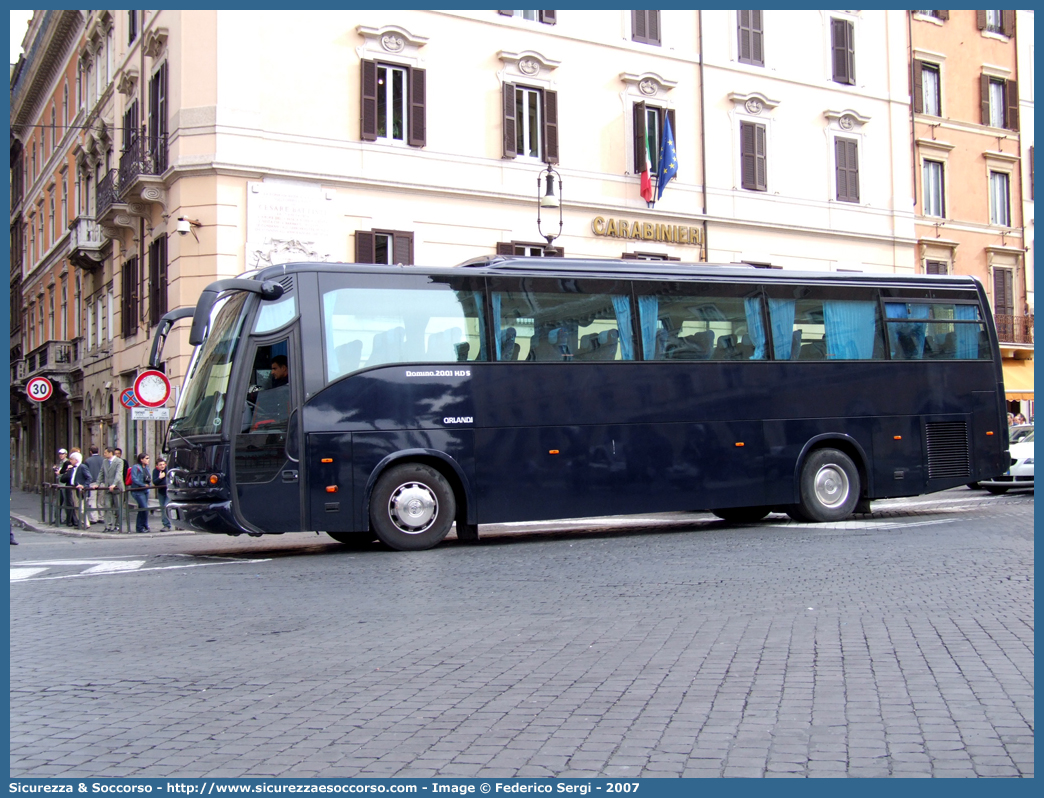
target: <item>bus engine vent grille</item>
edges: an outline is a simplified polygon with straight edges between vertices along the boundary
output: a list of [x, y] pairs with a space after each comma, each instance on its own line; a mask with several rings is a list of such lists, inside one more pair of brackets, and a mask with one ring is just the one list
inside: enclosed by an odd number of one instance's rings
[[928, 456], [928, 472], [929, 479], [962, 478], [971, 476], [967, 426], [965, 422], [930, 422], [925, 425]]
[[290, 293], [293, 287], [294, 282], [292, 275], [285, 275], [279, 282], [282, 286], [284, 290], [284, 295]]

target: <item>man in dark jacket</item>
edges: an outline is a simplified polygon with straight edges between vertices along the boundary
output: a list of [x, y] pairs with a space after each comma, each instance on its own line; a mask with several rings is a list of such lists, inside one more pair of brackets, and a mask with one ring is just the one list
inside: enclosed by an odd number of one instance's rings
[[[93, 489], [99, 486], [104, 459], [96, 445], [90, 445], [89, 450], [89, 456], [83, 461], [90, 473], [90, 486]], [[102, 521], [101, 513], [98, 509], [98, 490], [91, 490], [88, 494], [87, 501], [88, 510], [87, 514], [89, 523], [98, 523]]]

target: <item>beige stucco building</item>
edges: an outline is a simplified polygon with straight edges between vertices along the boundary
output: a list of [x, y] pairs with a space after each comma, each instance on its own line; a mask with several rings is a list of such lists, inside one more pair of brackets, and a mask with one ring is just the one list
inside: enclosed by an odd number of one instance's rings
[[[970, 274], [982, 281], [990, 294], [1005, 361], [1005, 381], [1011, 411], [1032, 409], [1021, 404], [1033, 400], [1033, 316], [1030, 302], [1023, 197], [1030, 193], [1024, 182], [1022, 129], [1026, 122], [1020, 100], [1022, 80], [1032, 81], [1032, 62], [1020, 62], [1030, 73], [1022, 77], [1016, 48], [1017, 24], [1015, 11], [945, 11], [911, 13], [911, 40], [915, 152], [916, 156], [918, 261], [919, 271]], [[1032, 114], [1028, 138], [1032, 142]]]
[[[59, 396], [67, 427], [55, 427], [56, 440], [120, 444], [128, 453], [159, 448], [163, 425], [134, 419], [118, 400], [146, 363], [158, 318], [165, 310], [193, 304], [206, 283], [266, 264], [291, 260], [378, 261], [448, 265], [499, 252], [541, 254], [551, 234], [557, 254], [745, 262], [772, 268], [920, 272], [938, 231], [919, 206], [920, 147], [911, 142], [910, 30], [930, 25], [905, 12], [567, 11], [97, 11], [36, 13], [12, 81], [12, 167], [22, 164], [65, 81], [75, 88], [68, 133], [45, 174], [69, 173], [71, 208], [44, 255], [27, 232], [49, 216], [49, 178], [34, 172], [12, 206], [12, 290], [20, 313], [36, 322], [43, 274], [75, 276], [82, 284], [63, 339], [74, 343], [69, 395]], [[46, 342], [23, 322], [12, 331], [14, 399], [21, 413], [11, 427], [13, 446], [27, 447], [37, 407], [24, 399], [24, 385], [35, 353]], [[1025, 274], [1019, 224], [1000, 229], [975, 222], [976, 247]], [[663, 130], [669, 119], [678, 171], [655, 204], [642, 199], [640, 174], [647, 165], [656, 173]], [[176, 392], [191, 356], [184, 322], [167, 340], [164, 365]], [[979, 125], [953, 121], [954, 134], [977, 136], [1001, 164], [1018, 163], [1018, 136], [991, 147]], [[553, 164], [562, 213], [545, 208], [538, 231], [537, 206], [547, 161]], [[961, 245], [969, 223], [947, 218], [946, 236]], [[931, 139], [932, 124], [917, 114], [917, 140]], [[21, 464], [21, 482], [32, 483], [32, 471]]]

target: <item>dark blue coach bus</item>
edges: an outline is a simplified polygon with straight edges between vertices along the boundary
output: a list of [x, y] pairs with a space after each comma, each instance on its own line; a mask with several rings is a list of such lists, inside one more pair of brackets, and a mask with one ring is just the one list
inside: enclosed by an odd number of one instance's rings
[[168, 435], [170, 518], [184, 528], [237, 535], [317, 530], [343, 542], [369, 535], [400, 551], [432, 548], [455, 526], [458, 539], [475, 540], [478, 524], [685, 510], [708, 510], [728, 521], [752, 523], [776, 509], [802, 521], [836, 521], [868, 508], [872, 499], [924, 494], [999, 475], [1009, 464], [1000, 352], [983, 286], [970, 277], [808, 273], [731, 266], [496, 256], [446, 268], [307, 263], [276, 266], [208, 286], [195, 307], [164, 316], [151, 359], [156, 364], [173, 321], [194, 314], [190, 342], [196, 346]]

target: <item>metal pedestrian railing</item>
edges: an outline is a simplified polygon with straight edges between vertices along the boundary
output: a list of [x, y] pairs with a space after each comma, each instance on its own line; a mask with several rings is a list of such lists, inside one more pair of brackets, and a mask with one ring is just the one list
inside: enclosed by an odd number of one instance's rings
[[[104, 487], [93, 487], [72, 488], [58, 483], [43, 483], [41, 487], [41, 521], [45, 524], [55, 526], [68, 526], [85, 530], [91, 529], [92, 521], [104, 523], [104, 531], [116, 533], [133, 533], [139, 510], [146, 510], [151, 524], [153, 520], [161, 526], [163, 522], [163, 507], [157, 486], [142, 488], [127, 487], [122, 491], [111, 491]], [[140, 508], [131, 495], [147, 492], [149, 496], [146, 508]]]

